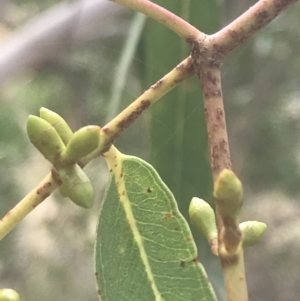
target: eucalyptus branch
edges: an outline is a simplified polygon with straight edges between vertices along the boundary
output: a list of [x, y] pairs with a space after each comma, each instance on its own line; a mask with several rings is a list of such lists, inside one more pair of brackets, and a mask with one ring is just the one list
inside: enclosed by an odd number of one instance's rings
[[253, 35], [269, 23], [278, 16], [278, 14], [287, 8], [292, 4], [299, 0], [259, 0], [255, 5], [251, 7], [243, 14], [227, 26], [222, 29], [218, 32], [208, 37], [207, 43], [213, 44], [216, 51], [219, 57], [224, 57], [228, 54], [238, 46], [242, 44]]
[[[221, 262], [223, 271], [228, 301], [248, 301], [248, 297], [243, 256], [242, 241], [243, 237], [239, 228], [239, 213], [242, 203], [242, 186], [240, 182], [230, 170], [231, 166], [230, 154], [226, 124], [221, 81], [221, 74], [219, 65], [209, 60], [202, 62], [200, 58], [197, 72], [200, 78], [204, 101], [204, 108], [208, 134], [211, 168], [215, 183], [214, 193], [216, 204], [216, 215], [218, 238], [217, 252]], [[215, 253], [215, 248], [211, 250]], [[228, 195], [228, 189], [231, 195]], [[231, 191], [235, 192], [233, 195]]]
[[[79, 165], [83, 167], [93, 159], [107, 151], [117, 137], [128, 127], [148, 108], [164, 95], [175, 87], [181, 82], [194, 74], [192, 61], [191, 57], [188, 57], [160, 80], [153, 85], [121, 113], [105, 126], [101, 129], [100, 136], [100, 142], [98, 148], [88, 156], [82, 159]], [[55, 169], [52, 169], [52, 172], [47, 175], [44, 180], [25, 197], [11, 210], [0, 220], [0, 241], [37, 206], [41, 203], [62, 184]]]
[[186, 40], [186, 39], [207, 36], [202, 33], [196, 28], [178, 16], [169, 11], [162, 7], [150, 1], [146, 0], [111, 0], [109, 1], [117, 3], [132, 9], [140, 12], [144, 14], [162, 24], [170, 29], [181, 37]]
[[[218, 238], [218, 255], [220, 258], [223, 270], [228, 301], [247, 301], [248, 297], [243, 256], [243, 236], [239, 227], [238, 217], [240, 208], [242, 204], [242, 197], [231, 196], [227, 198], [226, 194], [216, 192], [224, 183], [228, 184], [229, 190], [233, 187], [233, 191], [238, 187], [237, 194], [240, 193], [242, 188], [235, 185], [239, 181], [236, 177], [230, 170], [232, 166], [231, 162], [223, 101], [220, 70], [220, 67], [225, 57], [234, 49], [275, 18], [279, 13], [297, 0], [261, 0], [240, 17], [226, 27], [215, 34], [207, 37], [206, 39], [188, 39], [187, 41], [191, 46], [191, 54], [194, 61], [195, 71], [200, 78], [204, 101], [205, 115], [208, 133], [211, 167], [215, 183], [215, 189], [214, 193], [216, 204], [216, 214]], [[227, 183], [226, 177], [229, 176], [231, 180]]]
[[[32, 119], [32, 138], [36, 140], [36, 147], [47, 155], [46, 158], [52, 162], [57, 171], [53, 168], [52, 172], [18, 204], [0, 220], [0, 241], [29, 213], [63, 183], [63, 186], [69, 179], [71, 184], [70, 172], [76, 175], [78, 171], [82, 171], [78, 165], [83, 167], [93, 159], [107, 151], [118, 136], [136, 120], [139, 116], [159, 99], [181, 82], [195, 73], [199, 76], [203, 92], [205, 115], [207, 126], [212, 173], [215, 181], [214, 194], [216, 205], [217, 232], [213, 229], [212, 234], [207, 237], [212, 247], [213, 252], [220, 257], [224, 275], [228, 301], [247, 301], [248, 297], [243, 256], [243, 233], [239, 225], [239, 212], [242, 205], [242, 185], [232, 171], [222, 92], [220, 67], [225, 57], [234, 49], [275, 18], [279, 13], [298, 0], [261, 0], [240, 17], [223, 29], [213, 35], [207, 36], [179, 17], [150, 1], [146, 0], [109, 0], [140, 12], [163, 24], [188, 42], [191, 47], [191, 55], [146, 91], [122, 112], [100, 130], [94, 128], [98, 139], [100, 131], [100, 139], [89, 152], [82, 148], [85, 153], [80, 156], [76, 157], [77, 151], [72, 152], [69, 142], [65, 143], [49, 121], [38, 117]], [[52, 143], [52, 150], [39, 140], [42, 129], [37, 132], [35, 126], [36, 122], [43, 123], [47, 130], [49, 126], [53, 131], [51, 137], [56, 139], [59, 143]], [[66, 158], [73, 158], [71, 169], [66, 164]], [[81, 147], [87, 143], [79, 143]], [[65, 154], [65, 158], [57, 155]], [[70, 185], [67, 191], [72, 190]], [[75, 133], [72, 137], [75, 146], [74, 141]]]

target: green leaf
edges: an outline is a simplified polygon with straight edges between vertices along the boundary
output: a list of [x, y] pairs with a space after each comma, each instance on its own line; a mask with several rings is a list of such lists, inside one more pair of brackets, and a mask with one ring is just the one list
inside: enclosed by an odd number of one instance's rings
[[179, 211], [175, 199], [152, 166], [138, 158], [123, 155], [113, 147], [105, 156], [110, 172], [110, 179], [100, 214], [95, 251], [96, 269], [96, 275], [99, 292], [102, 301], [184, 301], [210, 301], [216, 299], [204, 269], [197, 259], [197, 250], [187, 223]]

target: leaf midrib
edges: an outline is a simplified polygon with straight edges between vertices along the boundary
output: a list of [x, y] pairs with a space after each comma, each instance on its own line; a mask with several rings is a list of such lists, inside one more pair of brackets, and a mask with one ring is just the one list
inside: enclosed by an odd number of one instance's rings
[[113, 145], [105, 155], [105, 158], [109, 168], [115, 176], [114, 178], [115, 180], [121, 204], [122, 204], [128, 221], [130, 225], [130, 228], [133, 234], [134, 239], [138, 247], [141, 259], [145, 267], [145, 270], [152, 290], [155, 297], [155, 301], [164, 301], [156, 285], [154, 277], [147, 255], [146, 251], [143, 244], [143, 239], [138, 229], [128, 196], [124, 179], [122, 167], [123, 156]]

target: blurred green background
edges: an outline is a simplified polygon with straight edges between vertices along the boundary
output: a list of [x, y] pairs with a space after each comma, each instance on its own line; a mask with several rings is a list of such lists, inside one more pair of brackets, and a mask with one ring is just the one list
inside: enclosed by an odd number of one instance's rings
[[[189, 50], [185, 42], [163, 26], [105, 0], [55, 1], [28, 0], [24, 1], [0, 0], [0, 215], [3, 216], [49, 172], [50, 166], [29, 142], [25, 133], [28, 114], [37, 114], [40, 107], [44, 106], [55, 111], [64, 117], [74, 130], [88, 124], [103, 125], [188, 55]], [[245, 44], [232, 53], [222, 68], [224, 98], [234, 172], [242, 179], [245, 189], [245, 203], [241, 220], [259, 220], [268, 223], [268, 230], [263, 240], [258, 246], [246, 250], [245, 254], [250, 300], [281, 301], [299, 300], [300, 229], [300, 205], [298, 200], [300, 191], [299, 145], [300, 95], [300, 32], [300, 7], [297, 3]], [[31, 213], [16, 229], [0, 242], [0, 288], [9, 287], [17, 290], [24, 301], [56, 300], [73, 301], [97, 301], [93, 267], [93, 246], [98, 212], [108, 177], [104, 160], [100, 158], [87, 165], [86, 170], [93, 182], [96, 192], [95, 206], [89, 210], [80, 209], [55, 193]], [[209, 167], [206, 133], [199, 80], [193, 77], [172, 91], [147, 112], [118, 139], [116, 146], [124, 153], [139, 156], [153, 164], [175, 195], [181, 212], [186, 216], [190, 198], [197, 196], [212, 202], [212, 182]], [[206, 33], [213, 33], [232, 21], [257, 1], [247, 0], [163, 0], [155, 1], [184, 18]], [[225, 300], [219, 261], [212, 257], [206, 244], [196, 232], [199, 255], [221, 300]]]

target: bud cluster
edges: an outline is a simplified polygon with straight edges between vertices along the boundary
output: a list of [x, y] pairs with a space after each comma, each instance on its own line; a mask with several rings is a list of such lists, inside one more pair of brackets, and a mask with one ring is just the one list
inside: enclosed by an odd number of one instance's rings
[[30, 115], [27, 122], [27, 133], [31, 142], [47, 160], [51, 162], [58, 174], [62, 184], [59, 189], [60, 193], [65, 197], [69, 197], [75, 204], [85, 208], [89, 208], [93, 205], [94, 195], [94, 189], [88, 177], [79, 165], [80, 160], [91, 153], [98, 147], [100, 138], [100, 132], [101, 128], [98, 126], [86, 126], [73, 133], [66, 121], [59, 115], [45, 108], [40, 108], [40, 117]]
[[218, 229], [214, 210], [212, 208], [208, 203], [201, 199], [194, 197], [190, 203], [189, 214], [191, 222], [206, 238], [212, 249], [212, 253], [216, 255], [231, 255], [239, 251], [240, 246], [247, 247], [256, 245], [260, 240], [266, 229], [266, 224], [256, 221], [248, 221], [239, 224], [238, 220], [240, 209], [242, 205], [243, 188], [241, 182], [233, 172], [225, 169], [219, 175], [215, 182], [214, 189], [214, 194], [218, 215]]

